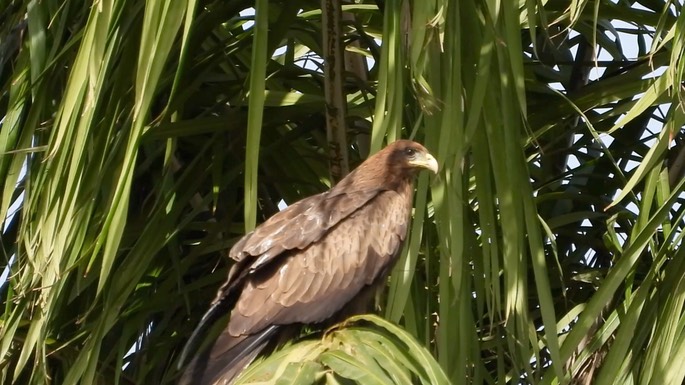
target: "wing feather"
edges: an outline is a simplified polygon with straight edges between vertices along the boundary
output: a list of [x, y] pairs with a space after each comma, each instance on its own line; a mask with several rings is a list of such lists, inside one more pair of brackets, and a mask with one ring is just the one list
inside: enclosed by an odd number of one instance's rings
[[290, 291], [293, 286], [294, 286], [298, 279], [297, 275], [293, 274], [289, 274], [289, 270], [296, 267], [291, 264], [285, 264], [279, 268], [279, 278], [278, 287], [285, 291]]
[[278, 255], [287, 250], [302, 249], [317, 241], [328, 232], [331, 228], [363, 206], [382, 191], [378, 189], [355, 191], [346, 191], [337, 187], [324, 193], [309, 197], [295, 203], [271, 217], [252, 232], [247, 234], [232, 247], [228, 256], [238, 262], [249, 256], [259, 257], [251, 265], [252, 270], [258, 269]]
[[[405, 238], [411, 203], [407, 204], [407, 199], [394, 191], [386, 191], [379, 194], [372, 200], [334, 227], [316, 242], [301, 250], [289, 251], [278, 269], [256, 271], [247, 277], [247, 281], [232, 313], [229, 325], [229, 333], [236, 335], [254, 333], [269, 325], [276, 319], [282, 324], [297, 323], [317, 323], [329, 318], [338, 311], [367, 285], [372, 284], [378, 274], [388, 270], [394, 261]], [[267, 298], [263, 292], [270, 293]]]

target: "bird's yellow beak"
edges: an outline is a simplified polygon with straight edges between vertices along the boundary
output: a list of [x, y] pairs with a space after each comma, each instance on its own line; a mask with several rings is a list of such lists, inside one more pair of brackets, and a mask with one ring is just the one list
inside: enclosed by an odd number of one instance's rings
[[430, 170], [437, 175], [438, 169], [438, 163], [436, 159], [432, 155], [428, 153], [424, 153], [416, 157], [418, 158], [411, 161], [410, 160], [410, 164], [414, 166], [424, 168]]

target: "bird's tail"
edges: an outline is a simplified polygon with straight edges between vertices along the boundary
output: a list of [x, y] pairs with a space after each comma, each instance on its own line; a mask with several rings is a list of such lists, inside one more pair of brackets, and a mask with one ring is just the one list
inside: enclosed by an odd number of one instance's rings
[[244, 368], [251, 363], [270, 341], [272, 336], [279, 330], [280, 326], [272, 325], [255, 334], [235, 337], [230, 335], [226, 329], [222, 332], [210, 349], [196, 355], [189, 364], [179, 381], [179, 385], [200, 385], [231, 384]]

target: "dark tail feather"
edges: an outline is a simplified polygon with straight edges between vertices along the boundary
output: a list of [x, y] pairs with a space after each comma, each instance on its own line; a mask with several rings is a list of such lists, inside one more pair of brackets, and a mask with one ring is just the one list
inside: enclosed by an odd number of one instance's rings
[[272, 336], [281, 328], [276, 325], [272, 325], [256, 334], [236, 337], [230, 336], [226, 330], [222, 333], [212, 347], [195, 356], [184, 372], [178, 385], [195, 385], [230, 384], [245, 367], [251, 363], [270, 341]]
[[228, 301], [221, 301], [221, 300], [212, 304], [211, 306], [203, 316], [186, 343], [184, 347], [177, 365], [178, 370], [188, 361], [188, 355], [197, 351], [201, 341], [200, 337], [205, 333], [207, 329], [225, 313], [226, 307], [228, 307]]

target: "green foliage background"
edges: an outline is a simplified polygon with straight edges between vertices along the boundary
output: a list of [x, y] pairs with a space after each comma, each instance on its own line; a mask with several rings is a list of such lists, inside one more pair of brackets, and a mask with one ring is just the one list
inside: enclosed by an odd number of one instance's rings
[[[400, 383], [409, 376], [425, 383], [441, 383], [443, 372], [455, 384], [607, 384], [681, 384], [685, 376], [685, 258], [680, 251], [684, 213], [681, 199], [685, 152], [682, 145], [685, 18], [678, 0], [360, 1], [342, 5], [346, 68], [342, 85], [346, 127], [344, 139], [327, 135], [325, 83], [319, 56], [324, 52], [321, 3], [312, 1], [126, 0], [0, 0], [0, 216], [3, 220], [1, 267], [9, 276], [1, 285], [0, 374], [3, 383], [110, 384], [173, 383], [179, 351], [227, 272], [225, 252], [239, 236], [276, 211], [280, 201], [289, 203], [331, 187], [329, 148], [341, 148], [353, 166], [388, 141], [410, 137], [425, 144], [442, 165], [438, 178], [419, 177], [412, 231], [382, 304], [385, 319], [401, 324], [406, 334], [377, 318], [337, 332], [333, 340], [367, 341], [359, 336], [375, 335], [387, 350], [365, 351], [365, 365], [344, 349], [308, 363], [298, 361], [307, 345], [319, 350], [324, 340], [291, 345], [280, 353], [294, 361], [283, 383], [372, 383]], [[628, 45], [637, 45], [637, 56], [623, 53]], [[250, 370], [268, 370], [269, 358]], [[239, 13], [255, 7], [254, 17]], [[416, 343], [423, 348], [399, 349]]]

